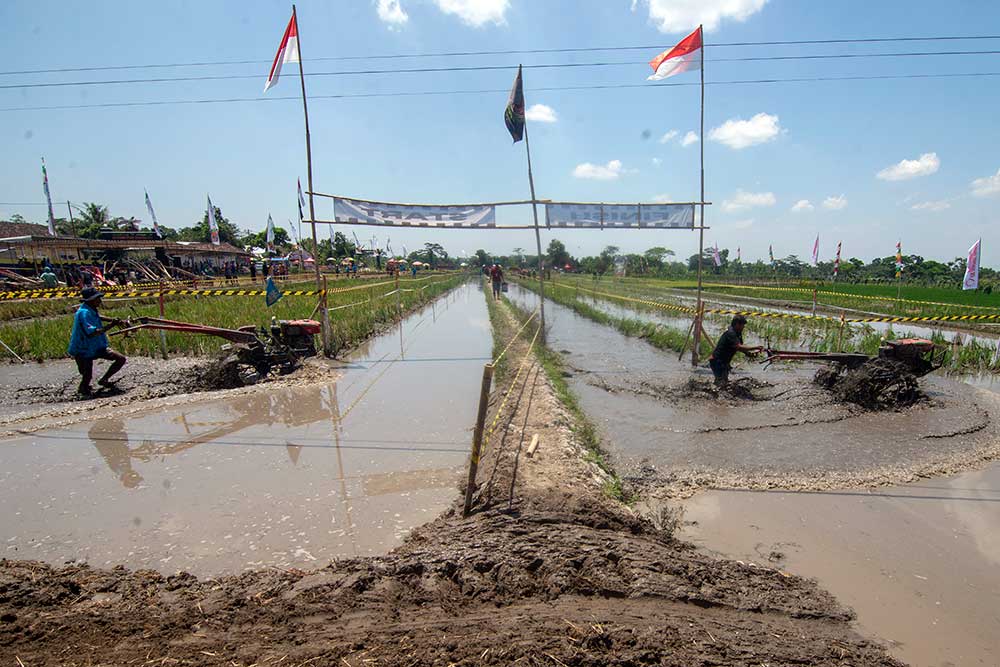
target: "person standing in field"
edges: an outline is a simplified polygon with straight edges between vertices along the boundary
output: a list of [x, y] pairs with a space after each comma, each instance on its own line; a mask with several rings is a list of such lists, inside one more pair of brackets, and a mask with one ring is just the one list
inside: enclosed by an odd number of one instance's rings
[[58, 287], [58, 278], [50, 266], [46, 265], [46, 266], [43, 272], [39, 277], [46, 288], [54, 288]]
[[96, 359], [105, 359], [111, 361], [111, 365], [98, 382], [102, 387], [113, 388], [112, 377], [124, 366], [127, 360], [125, 356], [110, 349], [106, 332], [111, 328], [122, 324], [122, 320], [112, 319], [106, 325], [98, 312], [103, 295], [93, 287], [85, 287], [81, 293], [81, 304], [75, 315], [68, 350], [68, 354], [75, 359], [81, 379], [77, 392], [84, 397], [92, 394], [91, 383], [93, 372], [93, 364]]
[[504, 277], [502, 269], [499, 264], [494, 263], [490, 270], [490, 275], [492, 286], [493, 295], [495, 300], [500, 300], [501, 296], [502, 286]]
[[747, 320], [743, 315], [735, 315], [732, 320], [730, 328], [721, 335], [712, 354], [709, 359], [709, 364], [714, 376], [716, 386], [723, 387], [728, 384], [728, 380], [731, 369], [731, 361], [737, 351], [753, 357], [758, 352], [763, 350], [763, 346], [744, 346], [742, 333]]

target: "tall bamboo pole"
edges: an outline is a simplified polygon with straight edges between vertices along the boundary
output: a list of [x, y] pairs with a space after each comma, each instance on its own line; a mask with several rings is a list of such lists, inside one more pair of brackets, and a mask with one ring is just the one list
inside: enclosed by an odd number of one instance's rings
[[704, 131], [705, 87], [704, 82], [705, 60], [705, 47], [703, 37], [703, 26], [699, 26], [699, 37], [701, 44], [700, 92], [701, 96], [700, 115], [700, 207], [699, 246], [697, 270], [697, 299], [692, 354], [691, 361], [693, 367], [699, 363], [699, 350], [702, 328], [702, 285], [705, 212]]
[[537, 202], [535, 191], [530, 154], [530, 143], [528, 137], [528, 124], [525, 120], [524, 130], [524, 134], [527, 157], [529, 182], [534, 221], [534, 227], [536, 239], [536, 245], [538, 256], [539, 280], [540, 308], [540, 336], [543, 341], [545, 337], [544, 284], [544, 265], [541, 247], [540, 234], [537, 211]]
[[[315, 222], [315, 215], [313, 191], [313, 178], [311, 154], [311, 140], [304, 73], [301, 33], [298, 24], [295, 4], [292, 5], [298, 52], [298, 56], [305, 129], [307, 166], [307, 181], [309, 193], [309, 208], [312, 231], [314, 262], [314, 267], [317, 290], [323, 290], [323, 286], [320, 271], [320, 264], [318, 260], [318, 243]], [[329, 311], [325, 305], [321, 309], [321, 319], [324, 353], [329, 354], [330, 350]]]

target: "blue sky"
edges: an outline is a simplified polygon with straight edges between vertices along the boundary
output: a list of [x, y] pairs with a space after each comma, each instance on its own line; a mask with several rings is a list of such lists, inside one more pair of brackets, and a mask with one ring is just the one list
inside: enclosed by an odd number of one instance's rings
[[[988, 2], [808, 2], [788, 0], [423, 0], [328, 2], [305, 0], [297, 6], [306, 72], [488, 65], [623, 62], [620, 66], [525, 69], [526, 105], [546, 105], [548, 120], [529, 120], [537, 195], [541, 198], [614, 202], [698, 199], [698, 143], [681, 145], [686, 133], [699, 131], [698, 85], [653, 88], [645, 62], [704, 22], [706, 26], [706, 80], [1000, 72], [1000, 55], [719, 62], [723, 58], [942, 51], [1000, 50], [1000, 40], [732, 47], [712, 43], [1000, 33], [1000, 4]], [[0, 89], [0, 218], [18, 212], [35, 221], [44, 220], [44, 207], [7, 204], [42, 201], [39, 157], [46, 157], [54, 200], [104, 202], [114, 214], [146, 219], [142, 188], [147, 188], [162, 223], [181, 228], [202, 217], [206, 192], [240, 228], [263, 230], [269, 212], [280, 225], [295, 217], [295, 178], [306, 179], [301, 103], [271, 98], [299, 95], [294, 68], [264, 97], [263, 82], [291, 10], [287, 2], [67, 2], [8, 0], [0, 5], [2, 70], [229, 61], [255, 62], [218, 66], [0, 75], [0, 86], [57, 82], [233, 75], [249, 77], [224, 80]], [[991, 248], [1000, 247], [1000, 133], [996, 126], [1000, 77], [709, 85], [706, 90], [705, 145], [708, 245], [741, 249], [744, 260], [775, 254], [807, 258], [818, 233], [824, 259], [843, 241], [845, 257], [890, 256], [899, 237], [906, 252], [947, 260], [962, 255], [978, 236], [984, 239], [984, 264], [997, 265]], [[308, 76], [316, 190], [370, 199], [432, 203], [496, 201], [529, 197], [523, 143], [512, 146], [501, 117], [514, 70]], [[686, 256], [697, 250], [697, 233], [672, 231], [543, 231], [542, 242], [559, 237], [573, 254], [591, 254], [610, 244], [635, 252], [659, 244]], [[435, 240], [457, 255], [483, 247], [502, 252], [535, 246], [532, 232], [389, 232], [394, 251]], [[644, 50], [451, 57], [334, 60], [345, 56], [648, 45]], [[10, 108], [250, 97], [250, 102], [14, 111]], [[490, 93], [321, 99], [325, 95], [493, 89]], [[540, 88], [633, 83], [635, 88], [544, 91]], [[501, 211], [500, 222], [528, 222], [531, 209]], [[388, 236], [384, 229], [352, 228], [363, 238]], [[695, 71], [668, 79], [669, 83], [698, 84]], [[330, 216], [329, 204], [320, 201], [318, 214]]]

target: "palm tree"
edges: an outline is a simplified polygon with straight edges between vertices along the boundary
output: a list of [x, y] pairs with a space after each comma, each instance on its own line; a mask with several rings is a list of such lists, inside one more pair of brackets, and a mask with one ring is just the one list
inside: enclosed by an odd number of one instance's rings
[[81, 213], [81, 224], [84, 226], [92, 226], [101, 227], [105, 226], [109, 223], [110, 219], [109, 211], [107, 207], [92, 202], [90, 203], [85, 203]]

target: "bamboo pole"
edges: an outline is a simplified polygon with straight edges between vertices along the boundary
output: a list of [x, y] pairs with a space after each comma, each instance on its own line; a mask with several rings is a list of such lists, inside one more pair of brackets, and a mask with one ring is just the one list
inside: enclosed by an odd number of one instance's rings
[[538, 223], [537, 204], [534, 185], [530, 153], [530, 144], [528, 136], [528, 124], [525, 120], [524, 129], [524, 134], [528, 167], [528, 174], [530, 190], [532, 201], [532, 207], [536, 240], [536, 247], [538, 255], [539, 279], [540, 311], [540, 337], [544, 342], [545, 336], [545, 317], [544, 304], [545, 300], [544, 283], [544, 264], [541, 247], [540, 236], [540, 231]]
[[[316, 230], [315, 217], [313, 190], [313, 176], [311, 154], [311, 138], [309, 124], [306, 89], [305, 85], [301, 34], [297, 20], [296, 6], [293, 3], [293, 18], [296, 30], [300, 79], [305, 128], [307, 167], [307, 181], [309, 192], [309, 207], [313, 241], [314, 267], [317, 290], [324, 289], [320, 271], [320, 264], [318, 260], [318, 243]], [[324, 301], [321, 316], [322, 334], [324, 354], [328, 356], [331, 354], [331, 344], [329, 326], [329, 315]]]
[[[164, 284], [161, 280], [159, 284], [159, 292], [158, 299], [159, 313], [161, 318], [165, 318], [164, 289]], [[168, 356], [165, 333], [165, 331], [161, 329], [159, 332], [160, 343], [162, 358], [167, 361]]]
[[705, 87], [704, 82], [705, 58], [705, 47], [703, 37], [703, 26], [699, 26], [699, 36], [701, 43], [700, 93], [701, 97], [700, 114], [700, 212], [698, 266], [697, 277], [698, 281], [697, 290], [696, 319], [694, 325], [694, 343], [691, 360], [692, 366], [697, 366], [699, 361], [699, 349], [700, 335], [702, 328], [702, 287], [705, 211], [704, 130]]
[[475, 489], [475, 482], [481, 453], [482, 441], [494, 368], [492, 363], [484, 364], [479, 404], [473, 438], [463, 512], [463, 516], [467, 517], [471, 510], [473, 494]]

